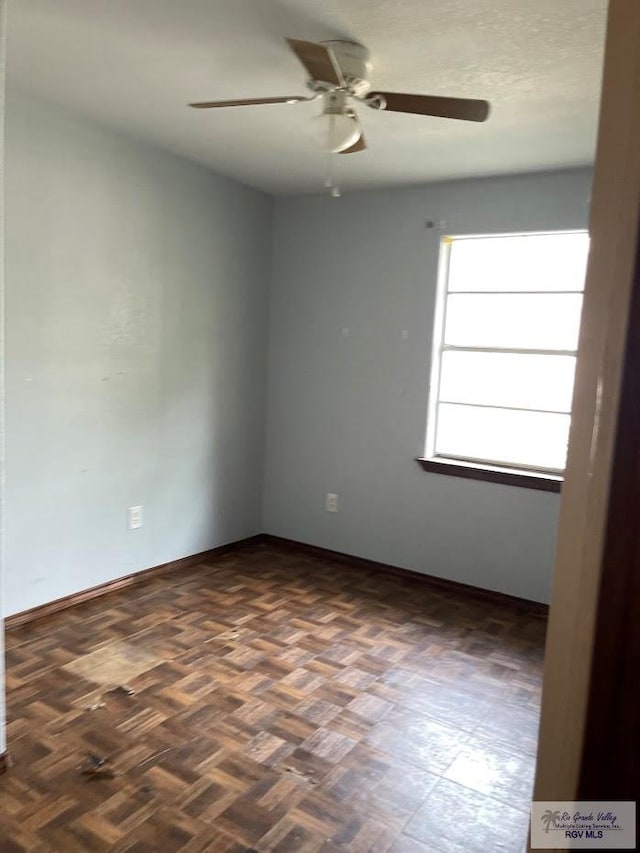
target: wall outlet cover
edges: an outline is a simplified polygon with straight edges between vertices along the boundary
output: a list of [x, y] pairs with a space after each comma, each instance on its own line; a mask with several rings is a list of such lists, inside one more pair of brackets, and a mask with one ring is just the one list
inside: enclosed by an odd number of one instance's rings
[[333, 493], [327, 493], [325, 507], [327, 512], [338, 512], [339, 496]]
[[128, 507], [128, 524], [129, 530], [140, 529], [143, 525], [143, 508], [142, 504], [137, 506]]

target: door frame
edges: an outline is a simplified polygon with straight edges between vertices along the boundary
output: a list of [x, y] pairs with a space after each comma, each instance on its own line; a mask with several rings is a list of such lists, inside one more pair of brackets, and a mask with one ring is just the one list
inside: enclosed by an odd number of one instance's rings
[[[640, 415], [632, 409], [640, 398], [640, 282], [638, 278], [640, 199], [640, 4], [637, 0], [610, 0], [590, 226], [591, 242], [578, 355], [569, 451], [562, 497], [544, 670], [541, 723], [534, 800], [619, 799], [635, 799], [630, 786], [638, 781], [637, 770], [630, 769], [632, 727], [640, 725], [640, 693], [636, 679], [633, 689], [622, 697], [620, 681], [633, 684], [632, 672], [640, 667], [640, 623], [634, 624], [630, 604], [640, 605], [640, 547], [632, 516], [640, 495]], [[615, 779], [623, 771], [624, 781]]]

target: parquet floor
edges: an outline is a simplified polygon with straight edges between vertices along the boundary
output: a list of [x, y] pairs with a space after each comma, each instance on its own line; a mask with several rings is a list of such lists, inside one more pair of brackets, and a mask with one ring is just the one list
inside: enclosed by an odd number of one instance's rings
[[[9, 739], [14, 765], [0, 780], [0, 852], [103, 851], [115, 853], [246, 853], [421, 853], [522, 851], [528, 824], [542, 665], [544, 621], [517, 609], [451, 595], [408, 579], [386, 576], [261, 544], [230, 554], [214, 564], [158, 578], [7, 633]], [[129, 680], [134, 695], [107, 692], [120, 671], [104, 676], [104, 659], [144, 669]], [[115, 778], [89, 778], [79, 771], [89, 753], [108, 759]]]

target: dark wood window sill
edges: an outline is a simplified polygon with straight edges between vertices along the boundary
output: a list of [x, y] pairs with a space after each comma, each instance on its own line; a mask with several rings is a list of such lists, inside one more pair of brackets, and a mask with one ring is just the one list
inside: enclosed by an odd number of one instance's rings
[[416, 458], [417, 463], [427, 472], [472, 479], [558, 493], [561, 491], [562, 478], [557, 476], [523, 472], [503, 468], [487, 467], [471, 463], [434, 459]]

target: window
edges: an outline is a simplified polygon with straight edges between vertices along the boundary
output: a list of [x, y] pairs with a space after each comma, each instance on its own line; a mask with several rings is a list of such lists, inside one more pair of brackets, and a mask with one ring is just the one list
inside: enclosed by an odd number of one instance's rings
[[425, 459], [559, 479], [565, 467], [578, 337], [589, 239], [586, 231], [442, 238], [441, 250], [439, 300], [436, 319], [426, 453]]

